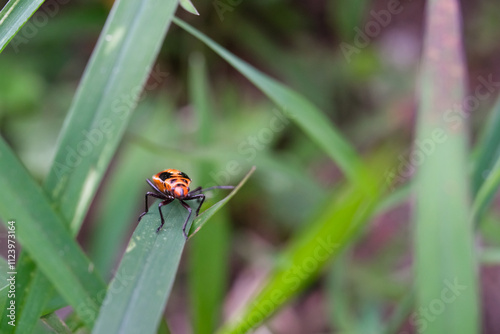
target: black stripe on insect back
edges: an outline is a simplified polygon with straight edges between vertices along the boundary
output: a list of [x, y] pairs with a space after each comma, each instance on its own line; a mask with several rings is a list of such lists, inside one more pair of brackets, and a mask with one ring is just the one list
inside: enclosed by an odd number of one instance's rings
[[158, 175], [158, 177], [163, 181], [164, 181], [172, 176], [172, 173], [168, 172], [164, 172]]
[[181, 171], [180, 176], [185, 178], [189, 180], [190, 182], [191, 180], [188, 175], [183, 172], [182, 173]]

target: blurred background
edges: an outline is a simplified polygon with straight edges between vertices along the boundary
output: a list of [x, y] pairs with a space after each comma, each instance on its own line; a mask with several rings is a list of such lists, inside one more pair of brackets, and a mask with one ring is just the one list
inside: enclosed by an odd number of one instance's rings
[[[223, 286], [223, 318], [227, 317], [249, 298], [276, 260], [275, 255], [321, 208], [343, 179], [339, 169], [259, 91], [222, 59], [180, 28], [172, 25], [119, 150], [95, 199], [78, 238], [106, 279], [110, 278], [143, 209], [143, 194], [148, 190], [145, 179], [166, 168], [181, 169], [193, 179], [193, 187], [220, 184], [236, 184], [252, 165], [257, 165], [257, 172], [218, 217], [219, 230], [211, 241], [223, 260], [218, 268]], [[179, 9], [177, 14], [242, 59], [301, 93], [321, 109], [365, 157], [392, 156], [394, 168], [409, 154], [415, 123], [415, 91], [422, 44], [424, 8], [420, 1], [400, 1], [398, 12], [367, 41], [359, 35], [381, 10], [387, 10], [387, 1], [344, 0], [330, 1], [221, 1], [193, 2], [201, 15], [197, 17]], [[0, 55], [0, 131], [32, 174], [41, 182], [49, 171], [59, 133], [80, 79], [111, 7], [112, 1], [48, 1], [39, 9], [47, 15], [34, 16]], [[387, 205], [366, 227], [353, 245], [311, 285], [273, 318], [257, 333], [332, 333], [351, 326], [359, 333], [380, 333], [412, 283], [411, 206], [406, 199]], [[476, 87], [482, 78], [499, 77], [500, 45], [498, 41], [500, 2], [484, 1], [462, 1], [465, 44], [470, 87]], [[189, 243], [165, 315], [173, 333], [190, 333], [188, 281], [195, 259], [189, 264], [191, 251]], [[483, 325], [484, 333], [500, 333], [500, 320], [495, 312], [500, 306], [500, 266], [494, 263], [481, 266]], [[201, 124], [189, 93], [189, 68], [205, 63], [212, 114]], [[498, 201], [482, 226], [481, 243], [500, 246], [499, 211]], [[497, 95], [494, 91], [470, 117], [472, 146]], [[407, 319], [397, 325], [401, 333], [415, 332]], [[340, 295], [349, 304], [339, 314], [336, 302]], [[406, 179], [395, 183], [394, 189], [404, 185]], [[214, 193], [214, 199], [221, 198], [222, 193]], [[199, 135], [202, 128], [210, 133]], [[389, 174], [386, 182], [394, 183]]]

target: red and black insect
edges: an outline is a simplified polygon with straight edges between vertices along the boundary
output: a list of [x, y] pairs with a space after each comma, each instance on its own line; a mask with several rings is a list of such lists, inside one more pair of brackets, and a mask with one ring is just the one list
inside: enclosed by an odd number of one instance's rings
[[143, 216], [148, 213], [148, 195], [163, 200], [159, 203], [158, 207], [161, 219], [161, 223], [156, 232], [158, 232], [164, 226], [164, 218], [161, 209], [161, 207], [170, 203], [175, 199], [179, 200], [183, 207], [187, 209], [189, 213], [183, 225], [183, 233], [186, 239], [188, 238], [186, 231], [186, 227], [192, 212], [192, 210], [188, 204], [183, 201], [189, 200], [199, 199], [200, 203], [196, 211], [196, 216], [198, 216], [201, 207], [205, 199], [205, 196], [202, 192], [214, 189], [233, 189], [235, 186], [216, 186], [205, 189], [199, 187], [191, 191], [189, 187], [191, 180], [187, 174], [175, 169], [167, 169], [152, 176], [152, 183], [149, 179], [145, 179], [148, 183], [156, 192], [147, 192], [145, 195], [145, 211], [140, 215], [138, 220], [140, 221]]

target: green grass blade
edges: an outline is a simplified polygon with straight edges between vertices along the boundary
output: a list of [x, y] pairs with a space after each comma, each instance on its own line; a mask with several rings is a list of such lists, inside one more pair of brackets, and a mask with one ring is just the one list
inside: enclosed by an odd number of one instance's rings
[[431, 333], [465, 333], [470, 334], [479, 332], [478, 317], [479, 312], [477, 270], [475, 263], [473, 245], [473, 228], [470, 222], [471, 210], [469, 199], [469, 181], [467, 169], [467, 135], [465, 118], [458, 124], [447, 121], [447, 110], [463, 105], [465, 80], [460, 21], [459, 2], [451, 0], [444, 1], [430, 0], [427, 5], [427, 24], [424, 39], [424, 49], [421, 73], [417, 138], [418, 146], [422, 148], [419, 154], [425, 161], [421, 162], [415, 182], [417, 203], [414, 218], [416, 222], [415, 248], [416, 260], [416, 310], [430, 310], [432, 318], [429, 319], [422, 314], [416, 318], [415, 324], [420, 332]]
[[251, 169], [240, 182], [231, 192], [231, 193], [222, 200], [218, 202], [203, 212], [194, 220], [190, 229], [192, 232], [188, 234], [191, 239], [195, 234], [199, 232], [211, 217], [226, 204], [226, 202], [230, 200], [237, 192], [246, 182], [253, 173], [255, 171], [255, 167], [252, 167]]
[[0, 13], [0, 54], [11, 40], [21, 28], [42, 4], [45, 0], [10, 0], [5, 6]]
[[[2, 138], [0, 144], [0, 204], [0, 216], [4, 221], [13, 220], [17, 221], [16, 230], [16, 236], [20, 243], [58, 290], [75, 309], [88, 303], [89, 307], [99, 307], [94, 299], [95, 292], [106, 288], [104, 283], [94, 270], [92, 265], [73, 238], [62, 220], [52, 209], [51, 204], [42, 190], [29, 175]], [[87, 324], [92, 325], [92, 319], [87, 319]]]
[[350, 181], [357, 184], [361, 189], [370, 181], [365, 180], [367, 172], [357, 153], [351, 145], [346, 141], [338, 130], [334, 128], [331, 122], [322, 112], [306, 99], [297, 93], [262, 73], [226, 50], [205, 35], [200, 32], [178, 18], [174, 18], [174, 23], [181, 27], [203, 42], [222, 57], [239, 71], [282, 109], [286, 115], [298, 125], [311, 139], [314, 142], [325, 151], [332, 160], [337, 163], [343, 172]]
[[[120, 0], [114, 5], [84, 74], [61, 133], [53, 165], [44, 185], [44, 189], [52, 197], [53, 205], [70, 224], [70, 228], [73, 234], [77, 233], [98, 186], [120, 142], [145, 81], [150, 72], [177, 5], [177, 1], [148, 0], [144, 1]], [[32, 291], [45, 291], [51, 289], [49, 281], [41, 279]], [[163, 80], [166, 75], [158, 67], [152, 70], [157, 80]], [[42, 311], [34, 308], [47, 302], [38, 304], [24, 304], [32, 309], [26, 314], [35, 314]], [[25, 269], [19, 267], [19, 272], [25, 275], [30, 275]], [[35, 324], [33, 318], [24, 322]], [[22, 317], [24, 312], [20, 309], [18, 314]]]
[[190, 0], [180, 0], [179, 3], [183, 9], [190, 13], [195, 15], [199, 15], [198, 11], [197, 10], [194, 6]]
[[[155, 201], [150, 208], [150, 212], [146, 214], [138, 225], [128, 245], [114, 279], [111, 283], [93, 331], [94, 334], [106, 333], [155, 333], [172, 287], [177, 272], [180, 259], [186, 241], [182, 231], [182, 226], [187, 214], [185, 210], [177, 200], [162, 208], [165, 224], [158, 234], [156, 230], [160, 223], [160, 217], [157, 209], [159, 201]], [[204, 212], [204, 219], [216, 212], [210, 208]], [[215, 205], [227, 202], [227, 197]], [[234, 189], [228, 197], [233, 195], [239, 189]]]
[[186, 216], [186, 211], [177, 200], [162, 209], [166, 221], [162, 230], [156, 234], [156, 230], [160, 223], [160, 218], [157, 209], [159, 201], [152, 203], [150, 214], [145, 215], [137, 227], [128, 245], [115, 276], [111, 283], [93, 331], [94, 334], [105, 333], [154, 333], [157, 328], [175, 278], [185, 241], [181, 228]]
[[50, 193], [62, 215], [70, 221], [71, 231], [78, 229], [106, 169], [121, 139], [132, 111], [137, 103], [143, 85], [151, 69], [157, 80], [163, 80], [167, 74], [160, 71], [159, 67], [153, 69], [153, 64], [177, 6], [177, 1], [147, 0], [143, 1], [121, 0], [114, 5], [84, 74], [62, 130], [52, 168], [45, 183], [45, 189]]
[[[380, 193], [376, 190], [369, 193], [364, 193], [354, 186], [348, 186], [331, 200], [326, 202], [322, 213], [306, 224], [306, 229], [294, 237], [289, 246], [280, 256], [278, 262], [271, 275], [255, 298], [248, 302], [246, 307], [240, 314], [235, 316], [219, 330], [219, 334], [240, 333], [245, 333], [261, 323], [268, 318], [312, 281], [331, 258], [336, 256], [353, 238], [364, 222], [372, 215]], [[370, 187], [375, 188], [376, 182], [372, 181]]]

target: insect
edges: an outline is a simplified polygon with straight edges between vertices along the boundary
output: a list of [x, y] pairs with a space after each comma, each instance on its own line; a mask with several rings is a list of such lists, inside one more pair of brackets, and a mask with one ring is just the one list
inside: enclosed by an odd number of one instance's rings
[[161, 209], [161, 207], [170, 203], [175, 199], [179, 200], [182, 206], [188, 210], [188, 215], [183, 225], [183, 234], [187, 241], [188, 237], [186, 231], [187, 224], [191, 215], [192, 211], [191, 207], [184, 201], [188, 200], [199, 199], [200, 202], [196, 211], [196, 216], [198, 216], [201, 207], [205, 199], [203, 192], [214, 189], [233, 189], [235, 186], [215, 186], [205, 189], [199, 187], [191, 191], [189, 187], [191, 180], [187, 174], [175, 169], [167, 169], [152, 176], [152, 182], [148, 179], [146, 179], [147, 182], [156, 192], [147, 192], [145, 195], [145, 211], [139, 217], [138, 221], [140, 221], [143, 216], [148, 213], [148, 197], [150, 196], [163, 200], [159, 203], [158, 208], [161, 219], [161, 225], [157, 228], [156, 232], [160, 231], [164, 224], [164, 218]]

